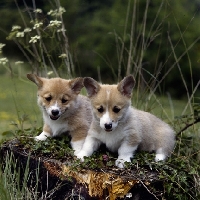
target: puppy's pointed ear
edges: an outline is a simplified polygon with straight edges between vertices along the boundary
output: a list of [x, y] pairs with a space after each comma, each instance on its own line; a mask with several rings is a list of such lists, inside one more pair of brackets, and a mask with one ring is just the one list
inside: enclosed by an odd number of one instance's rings
[[37, 88], [41, 88], [43, 85], [43, 83], [42, 78], [34, 74], [27, 74], [27, 78], [33, 82], [39, 87]]
[[87, 77], [85, 77], [83, 83], [87, 91], [88, 96], [90, 97], [96, 94], [97, 94], [100, 89], [100, 86], [97, 81], [96, 82], [93, 78]]
[[126, 77], [118, 84], [117, 88], [119, 92], [125, 96], [129, 97], [130, 98], [131, 98], [132, 92], [133, 87], [134, 89], [135, 84], [135, 80], [133, 76], [131, 75], [130, 75]]
[[69, 83], [72, 90], [77, 94], [79, 94], [82, 88], [84, 87], [83, 82], [83, 78], [81, 77], [77, 77], [79, 78], [72, 79]]

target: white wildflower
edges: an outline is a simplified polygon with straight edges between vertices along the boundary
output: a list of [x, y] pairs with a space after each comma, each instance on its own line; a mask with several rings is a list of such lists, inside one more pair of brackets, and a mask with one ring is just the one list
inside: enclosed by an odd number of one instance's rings
[[17, 32], [16, 37], [24, 37], [24, 32]]
[[44, 24], [41, 22], [37, 23], [35, 23], [33, 29], [36, 29], [42, 26]]
[[47, 15], [54, 16], [60, 16], [61, 15], [65, 12], [66, 12], [65, 8], [63, 7], [59, 7], [59, 8], [54, 10], [50, 10], [47, 14]]
[[16, 31], [22, 28], [20, 27], [22, 26], [15, 25], [13, 27], [12, 25], [12, 30], [10, 31]]
[[5, 45], [6, 44], [0, 43], [0, 49], [2, 49]]
[[67, 30], [63, 28], [60, 29], [58, 29], [57, 32], [65, 32]]
[[28, 27], [24, 29], [25, 34], [26, 33], [31, 32], [31, 28], [28, 28]]
[[5, 65], [8, 61], [9, 60], [5, 57], [6, 58], [0, 58], [0, 64]]
[[54, 16], [56, 15], [56, 11], [54, 10], [50, 10], [47, 14], [47, 15]]
[[20, 65], [24, 63], [23, 61], [17, 61], [16, 60], [15, 65]]
[[33, 11], [36, 13], [42, 13], [42, 10], [37, 8], [37, 9]]
[[36, 43], [38, 39], [39, 41], [40, 37], [41, 36], [36, 35], [36, 36], [30, 38], [32, 39], [28, 42], [31, 43]]
[[68, 57], [67, 54], [64, 53], [60, 55], [59, 58], [67, 58]]
[[61, 15], [65, 12], [66, 12], [65, 8], [63, 7], [59, 7], [57, 11], [57, 15]]
[[0, 43], [0, 53], [2, 53], [2, 48], [6, 45], [1, 43]]
[[61, 21], [55, 20], [51, 20], [48, 26], [51, 27], [55, 27], [53, 26], [58, 27], [63, 23]]
[[49, 75], [53, 74], [53, 71], [50, 71], [46, 74]]

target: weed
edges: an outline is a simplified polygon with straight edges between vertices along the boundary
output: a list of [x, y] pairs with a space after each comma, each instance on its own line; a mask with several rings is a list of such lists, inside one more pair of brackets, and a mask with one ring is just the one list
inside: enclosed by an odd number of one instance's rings
[[[85, 158], [85, 162], [81, 162], [73, 155], [73, 151], [70, 146], [70, 137], [53, 138], [49, 138], [45, 141], [37, 142], [29, 138], [30, 134], [30, 130], [23, 132], [27, 135], [19, 135], [18, 138], [20, 142], [19, 148], [31, 155], [46, 158], [56, 159], [64, 163], [73, 170], [81, 171], [81, 169], [88, 170], [102, 171], [107, 172], [111, 171], [116, 174], [138, 179], [142, 182], [152, 179], [161, 181], [163, 183], [164, 191], [163, 197], [167, 199], [194, 199], [200, 195], [199, 190], [199, 181], [200, 175], [199, 173], [200, 169], [197, 161], [197, 156], [200, 152], [199, 150], [195, 149], [191, 152], [184, 152], [186, 148], [185, 145], [187, 144], [190, 150], [190, 144], [194, 142], [192, 137], [189, 138], [181, 135], [177, 142], [176, 148], [170, 158], [165, 162], [154, 162], [154, 154], [150, 154], [145, 152], [137, 152], [131, 163], [126, 164], [125, 170], [117, 169], [115, 166], [115, 160], [117, 159], [117, 155], [110, 152], [103, 146], [89, 158]], [[154, 194], [159, 193], [154, 187], [148, 189]], [[6, 162], [10, 164], [10, 161]]]
[[[18, 130], [4, 132], [5, 136], [14, 135], [19, 141], [23, 150], [37, 156], [42, 156], [61, 160], [74, 169], [111, 170], [117, 173], [138, 177], [142, 183], [149, 175], [148, 171], [154, 171], [154, 178], [158, 178], [164, 183], [164, 192], [163, 197], [166, 199], [196, 199], [200, 198], [200, 170], [199, 166], [200, 156], [199, 146], [200, 136], [198, 124], [200, 117], [200, 104], [195, 102], [194, 96], [200, 84], [200, 80], [195, 86], [192, 82], [192, 92], [190, 95], [179, 61], [186, 55], [188, 58], [190, 71], [191, 81], [193, 77], [191, 64], [189, 54], [189, 50], [200, 40], [199, 36], [188, 47], [183, 36], [188, 27], [182, 32], [174, 15], [174, 20], [177, 27], [180, 39], [174, 44], [168, 31], [167, 40], [170, 45], [171, 50], [166, 60], [162, 63], [156, 63], [153, 72], [144, 67], [144, 58], [146, 51], [149, 46], [162, 32], [163, 21], [157, 22], [158, 16], [165, 3], [161, 1], [154, 20], [150, 27], [149, 34], [146, 30], [150, 0], [146, 1], [142, 22], [141, 26], [136, 23], [138, 5], [136, 0], [132, 3], [128, 2], [124, 33], [123, 37], [120, 37], [115, 30], [113, 34], [115, 38], [118, 57], [118, 71], [116, 72], [112, 66], [111, 62], [100, 55], [105, 62], [110, 68], [114, 77], [119, 80], [121, 79], [123, 64], [127, 75], [132, 72], [137, 80], [137, 86], [134, 98], [134, 106], [143, 108], [147, 111], [153, 111], [157, 106], [167, 119], [175, 128], [178, 133], [176, 147], [174, 152], [169, 160], [164, 163], [163, 162], [155, 163], [153, 154], [149, 154], [144, 152], [137, 153], [131, 163], [127, 163], [125, 170], [119, 170], [114, 167], [116, 156], [103, 148], [88, 158], [82, 163], [73, 156], [73, 151], [70, 147], [69, 137], [53, 138], [47, 138], [47, 141], [35, 142], [32, 138], [41, 132], [41, 129], [31, 128], [27, 129], [23, 126], [27, 119], [26, 115], [18, 115], [18, 122], [13, 123]], [[44, 12], [36, 7], [35, 0], [33, 0], [34, 12], [31, 12], [25, 2], [25, 7], [30, 17], [30, 23], [26, 23], [23, 17], [23, 12], [19, 9], [22, 19], [24, 22], [24, 27], [14, 26], [8, 36], [7, 39], [15, 42], [23, 53], [32, 69], [35, 73], [39, 73], [45, 76], [62, 76], [65, 70], [68, 79], [74, 75], [74, 66], [69, 48], [68, 40], [62, 16], [65, 9], [60, 6], [59, 0], [56, 0], [56, 9], [52, 10], [47, 13], [51, 20], [38, 17]], [[11, 157], [7, 156], [3, 171], [0, 171], [1, 175], [0, 190], [2, 198], [7, 199], [18, 199], [22, 198], [26, 199], [37, 198], [37, 185], [30, 191], [26, 185], [28, 178], [29, 170], [26, 166], [24, 177], [23, 188], [19, 187], [20, 174], [17, 168], [15, 160]], [[184, 86], [188, 101], [180, 116], [175, 118], [174, 110], [170, 95], [168, 95], [172, 117], [170, 117], [168, 113], [164, 108], [160, 99], [156, 94], [157, 90], [161, 91], [161, 84], [176, 66], [179, 71], [179, 75]], [[6, 58], [1, 58], [0, 62], [10, 73], [13, 77], [14, 72], [10, 61]], [[129, 16], [131, 16], [131, 30], [129, 35], [130, 39], [127, 46], [126, 38]], [[163, 71], [170, 56], [174, 56], [174, 61], [166, 70], [162, 77], [160, 75]], [[176, 46], [183, 41], [184, 48], [180, 55], [176, 54]], [[162, 42], [160, 42], [158, 50], [158, 57], [160, 53]], [[0, 54], [4, 45], [0, 44]], [[146, 80], [146, 74], [151, 78]], [[156, 193], [153, 187], [151, 192]], [[15, 101], [15, 108], [18, 108]], [[137, 25], [139, 29], [135, 30]]]
[[30, 173], [28, 167], [29, 159], [28, 159], [25, 170], [23, 176], [20, 172], [20, 167], [16, 164], [18, 163], [15, 159], [15, 158], [12, 154], [7, 154], [5, 158], [4, 165], [0, 167], [2, 167], [3, 168], [1, 174], [1, 182], [0, 186], [1, 196], [2, 200], [12, 200], [17, 199], [15, 200], [26, 199], [28, 200], [37, 199], [37, 187], [32, 188], [32, 192], [28, 187], [27, 183], [28, 183], [30, 176], [29, 178]]
[[[64, 25], [62, 16], [64, 12], [66, 12], [64, 8], [60, 6], [60, 1], [55, 1], [57, 9], [53, 10], [50, 10], [47, 14], [51, 19], [50, 22], [47, 18], [41, 17], [46, 15], [41, 9], [37, 9], [36, 6], [35, 1], [33, 0], [33, 6], [34, 11], [32, 12], [30, 8], [24, 3], [25, 8], [30, 18], [30, 22], [28, 24], [24, 18], [23, 13], [19, 7], [18, 3], [16, 2], [17, 7], [21, 17], [24, 24], [24, 27], [13, 25], [12, 29], [7, 38], [7, 40], [11, 40], [15, 42], [26, 58], [32, 69], [32, 71], [41, 73], [45, 76], [50, 76], [53, 72], [55, 76], [61, 76], [65, 70], [68, 78], [72, 76], [74, 72], [74, 68], [73, 63], [69, 49], [68, 39], [66, 35], [66, 30]], [[3, 65], [8, 65], [10, 69], [12, 69], [7, 58], [2, 58], [0, 61]], [[56, 58], [52, 56], [53, 54], [58, 55]], [[56, 44], [59, 43], [59, 45]], [[0, 47], [3, 48], [3, 46]]]

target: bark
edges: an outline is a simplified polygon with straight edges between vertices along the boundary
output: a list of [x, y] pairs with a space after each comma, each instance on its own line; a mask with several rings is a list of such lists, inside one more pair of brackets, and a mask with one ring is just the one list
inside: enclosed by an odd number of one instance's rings
[[147, 171], [148, 176], [141, 175], [133, 175], [133, 172], [129, 175], [121, 170], [118, 171], [116, 168], [112, 170], [98, 169], [100, 170], [80, 169], [74, 170], [67, 164], [55, 159], [50, 159], [44, 156], [35, 156], [30, 154], [27, 150], [25, 151], [19, 141], [16, 139], [7, 142], [2, 145], [0, 150], [1, 160], [3, 163], [7, 155], [11, 155], [12, 154], [17, 163], [17, 165], [20, 169], [21, 179], [23, 184], [23, 176], [25, 169], [28, 163], [30, 175], [28, 182], [28, 187], [30, 190], [37, 186], [38, 198], [62, 200], [70, 199], [93, 200], [98, 200], [111, 199], [109, 200], [120, 199], [147, 200], [162, 199], [163, 191], [163, 183], [159, 180], [157, 172]]

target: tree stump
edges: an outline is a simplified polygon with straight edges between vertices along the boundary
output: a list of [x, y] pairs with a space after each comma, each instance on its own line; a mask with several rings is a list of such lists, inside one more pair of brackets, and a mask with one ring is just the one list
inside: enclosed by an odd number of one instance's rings
[[162, 199], [163, 191], [163, 182], [159, 180], [158, 176], [159, 176], [158, 172], [146, 170], [146, 174], [144, 173], [140, 174], [139, 171], [135, 172], [132, 170], [126, 169], [122, 170], [115, 167], [107, 169], [108, 168], [100, 168], [95, 170], [89, 169], [74, 169], [71, 164], [62, 161], [58, 159], [54, 159], [47, 157], [44, 155], [36, 156], [30, 153], [30, 150], [25, 148], [18, 139], [15, 139], [4, 143], [1, 147], [1, 159], [4, 163], [6, 156], [7, 156], [12, 154], [17, 163], [20, 168], [21, 179], [23, 182], [23, 175], [27, 165], [28, 166], [30, 175], [27, 183], [29, 188], [35, 188], [37, 184], [38, 198], [43, 196], [47, 199], [66, 200], [70, 199], [93, 200], [98, 200], [111, 199], [109, 200], [122, 199], [147, 200]]

